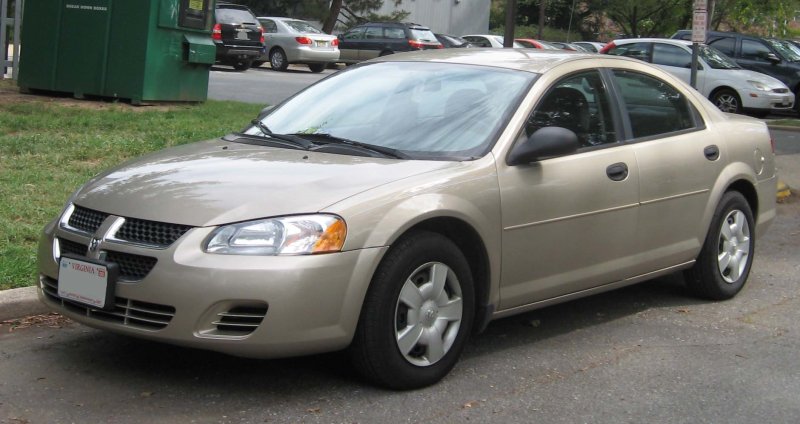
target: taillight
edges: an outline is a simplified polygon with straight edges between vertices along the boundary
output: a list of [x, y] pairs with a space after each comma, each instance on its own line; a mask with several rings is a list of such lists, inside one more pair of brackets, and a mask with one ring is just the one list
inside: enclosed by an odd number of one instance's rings
[[603, 54], [607, 54], [607, 52], [613, 48], [617, 47], [616, 46], [613, 41], [605, 45], [598, 53]]
[[339, 40], [340, 39], [336, 38], [332, 40], [331, 45], [335, 47], [339, 45]]
[[259, 27], [260, 35], [260, 42], [263, 44], [265, 44], [264, 29], [261, 27]]
[[424, 48], [424, 44], [418, 41], [414, 40], [408, 40], [408, 43], [411, 48], [416, 49], [422, 49]]
[[300, 44], [306, 45], [310, 45], [312, 44], [312, 40], [310, 38], [306, 37], [295, 37], [296, 41]]
[[213, 27], [212, 32], [212, 39], [217, 40], [222, 40], [222, 36], [221, 25], [216, 23]]

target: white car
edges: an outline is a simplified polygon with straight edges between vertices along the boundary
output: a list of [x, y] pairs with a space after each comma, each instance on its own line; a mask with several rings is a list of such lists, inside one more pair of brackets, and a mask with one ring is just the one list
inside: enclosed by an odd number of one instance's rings
[[305, 21], [290, 18], [276, 17], [257, 17], [264, 30], [265, 44], [265, 51], [261, 58], [254, 64], [259, 65], [269, 60], [272, 70], [285, 71], [290, 63], [306, 64], [313, 73], [322, 72], [328, 64], [339, 60], [340, 52], [338, 47], [339, 41], [336, 36], [326, 34]]
[[[489, 34], [487, 35], [465, 35], [460, 37], [468, 41], [476, 47], [499, 48], [504, 48], [504, 36], [494, 35]], [[527, 47], [515, 41], [514, 40], [513, 45], [514, 48], [523, 48]]]
[[[757, 72], [743, 69], [727, 56], [713, 47], [699, 44], [698, 55], [697, 90], [712, 101], [721, 111], [733, 113], [741, 113], [745, 111], [762, 116], [777, 110], [791, 110], [796, 97], [784, 83], [770, 76]], [[688, 83], [691, 75], [691, 42], [682, 40], [641, 38], [633, 39], [616, 40], [608, 44], [601, 52], [613, 55], [632, 57], [657, 65]]]

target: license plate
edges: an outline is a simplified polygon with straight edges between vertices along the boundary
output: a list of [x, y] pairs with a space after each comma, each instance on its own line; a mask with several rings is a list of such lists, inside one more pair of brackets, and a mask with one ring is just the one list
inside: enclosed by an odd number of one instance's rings
[[328, 47], [328, 41], [317, 41], [316, 44], [317, 47]]
[[88, 261], [84, 259], [79, 259], [65, 255], [61, 257], [58, 282], [58, 295], [62, 298], [100, 309], [113, 309], [113, 288], [116, 280], [117, 270], [116, 264]]

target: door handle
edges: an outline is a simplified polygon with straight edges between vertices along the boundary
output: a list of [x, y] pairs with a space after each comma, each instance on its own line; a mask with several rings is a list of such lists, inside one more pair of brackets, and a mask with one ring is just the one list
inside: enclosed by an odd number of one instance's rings
[[719, 147], [715, 145], [711, 145], [704, 148], [704, 154], [707, 159], [711, 161], [714, 161], [718, 159], [720, 155]]
[[629, 171], [628, 166], [624, 163], [620, 162], [608, 166], [606, 170], [607, 175], [611, 180], [616, 181], [622, 181], [626, 179], [628, 175]]

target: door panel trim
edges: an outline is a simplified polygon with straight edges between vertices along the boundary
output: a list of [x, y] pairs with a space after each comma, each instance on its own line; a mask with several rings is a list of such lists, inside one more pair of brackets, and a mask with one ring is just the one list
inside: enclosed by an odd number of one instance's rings
[[639, 203], [635, 203], [617, 207], [600, 210], [578, 214], [545, 220], [529, 223], [516, 225], [503, 228], [504, 231], [511, 231], [539, 225], [563, 221], [595, 215], [638, 207]]
[[644, 206], [666, 201], [672, 200], [684, 197], [688, 197], [703, 194], [710, 192], [710, 189], [704, 189], [695, 191], [679, 194], [671, 196], [643, 201], [640, 202], [640, 205]]

